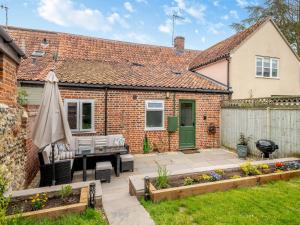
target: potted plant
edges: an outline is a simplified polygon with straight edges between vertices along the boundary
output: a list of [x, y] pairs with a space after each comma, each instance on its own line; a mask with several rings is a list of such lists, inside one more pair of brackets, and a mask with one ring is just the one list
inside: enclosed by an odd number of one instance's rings
[[242, 133], [240, 134], [239, 143], [237, 145], [237, 153], [239, 158], [246, 158], [247, 156], [248, 151], [248, 147], [247, 145], [249, 141], [250, 138], [248, 137], [244, 137], [246, 136]]

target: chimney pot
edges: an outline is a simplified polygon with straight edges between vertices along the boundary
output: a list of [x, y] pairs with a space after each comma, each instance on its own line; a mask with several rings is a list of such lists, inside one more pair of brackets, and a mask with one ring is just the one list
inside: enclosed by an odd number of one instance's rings
[[175, 36], [174, 43], [174, 48], [178, 51], [184, 51], [185, 38], [181, 36], [177, 36], [176, 38]]

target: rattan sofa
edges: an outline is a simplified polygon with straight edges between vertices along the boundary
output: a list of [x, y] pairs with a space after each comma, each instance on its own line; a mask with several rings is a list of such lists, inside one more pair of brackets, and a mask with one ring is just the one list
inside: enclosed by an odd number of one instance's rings
[[[50, 186], [52, 185], [52, 173], [53, 169], [52, 168], [52, 164], [49, 156], [44, 149], [41, 149], [38, 153], [39, 160], [40, 164], [40, 182], [39, 186], [41, 187]], [[72, 173], [73, 159], [68, 159], [64, 160], [59, 160], [55, 161], [55, 185], [71, 183], [72, 179]]]

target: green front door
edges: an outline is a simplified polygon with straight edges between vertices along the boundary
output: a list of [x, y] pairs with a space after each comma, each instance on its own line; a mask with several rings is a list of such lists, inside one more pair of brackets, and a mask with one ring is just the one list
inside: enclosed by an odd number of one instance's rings
[[180, 149], [190, 148], [194, 148], [195, 146], [195, 101], [193, 100], [180, 100], [179, 105], [180, 103], [180, 107], [179, 130], [179, 145]]

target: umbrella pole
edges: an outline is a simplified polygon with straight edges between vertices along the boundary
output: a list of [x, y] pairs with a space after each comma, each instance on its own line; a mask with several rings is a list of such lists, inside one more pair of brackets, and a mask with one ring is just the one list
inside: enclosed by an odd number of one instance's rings
[[54, 154], [54, 144], [50, 144], [52, 145], [52, 184], [54, 187], [55, 183], [55, 169]]

